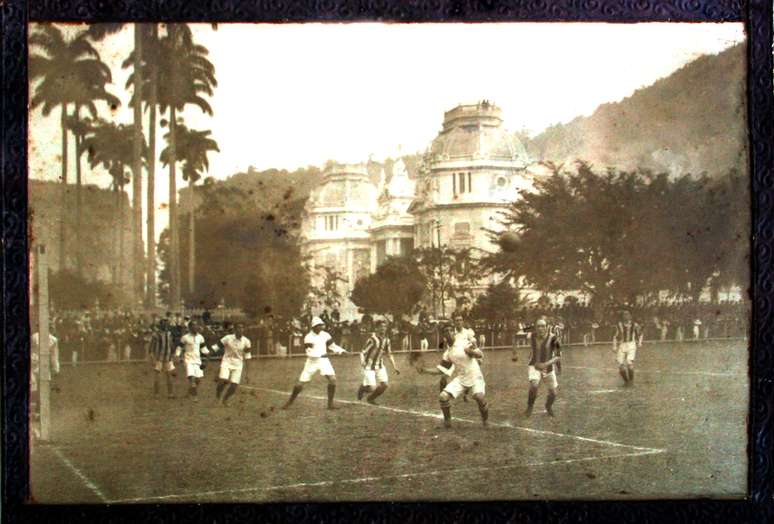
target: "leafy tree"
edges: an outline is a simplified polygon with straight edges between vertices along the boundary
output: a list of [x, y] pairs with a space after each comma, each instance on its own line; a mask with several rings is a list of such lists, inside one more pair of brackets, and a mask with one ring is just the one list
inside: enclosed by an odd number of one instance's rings
[[[505, 229], [518, 232], [522, 238], [517, 250], [497, 252], [485, 257], [482, 262], [488, 271], [516, 278], [523, 276], [528, 284], [543, 292], [579, 290], [590, 295], [596, 303], [629, 302], [665, 290], [695, 299], [724, 266], [724, 260], [737, 261], [739, 243], [734, 241], [727, 222], [732, 222], [738, 230], [742, 230], [746, 213], [727, 190], [713, 192], [709, 179], [687, 175], [674, 179], [665, 174], [655, 175], [647, 171], [595, 173], [588, 164], [579, 161], [577, 173], [570, 173], [552, 164], [550, 176], [535, 181], [535, 191], [522, 191], [520, 199], [512, 203], [503, 215], [501, 222]], [[733, 218], [729, 220], [722, 210], [728, 210]], [[494, 240], [500, 233], [491, 231]]]
[[[214, 307], [223, 300], [227, 305], [240, 307], [250, 315], [271, 313], [286, 318], [298, 315], [310, 288], [309, 275], [304, 265], [296, 233], [291, 224], [298, 219], [303, 209], [303, 201], [295, 201], [281, 212], [258, 207], [248, 192], [206, 179], [203, 185], [194, 188], [199, 203], [196, 232], [197, 237], [208, 241], [197, 241], [194, 255], [197, 259], [195, 279], [197, 283], [195, 291], [187, 290], [185, 297], [187, 304], [198, 307]], [[159, 246], [159, 257], [162, 263], [159, 279], [161, 296], [168, 305], [174, 304], [170, 286], [171, 237], [168, 229], [162, 233]], [[178, 258], [185, 265], [189, 255], [188, 236], [180, 238]]]
[[326, 308], [330, 310], [336, 309], [340, 306], [343, 296], [341, 292], [340, 285], [346, 283], [347, 279], [343, 277], [342, 273], [333, 268], [325, 266], [319, 269], [319, 274], [317, 279], [320, 283], [318, 287], [312, 289], [315, 304], [321, 304]]
[[478, 296], [475, 304], [471, 312], [473, 318], [494, 320], [498, 318], [511, 318], [515, 317], [520, 309], [524, 307], [524, 302], [518, 290], [514, 287], [509, 279], [505, 279], [496, 284], [490, 284], [485, 293]]
[[480, 265], [470, 249], [454, 249], [446, 246], [420, 249], [415, 249], [412, 255], [415, 264], [422, 275], [427, 291], [432, 297], [434, 315], [440, 311], [441, 316], [446, 316], [446, 302], [450, 299], [454, 299], [458, 308], [463, 302], [472, 302], [475, 291], [483, 275]]
[[113, 308], [127, 305], [127, 298], [119, 286], [85, 278], [74, 271], [67, 270], [60, 272], [52, 272], [49, 278], [49, 291], [51, 300], [55, 303], [58, 309], [66, 310], [79, 309], [90, 309], [99, 301], [100, 307]]
[[401, 315], [410, 313], [423, 296], [426, 286], [424, 277], [417, 267], [415, 261], [412, 257], [388, 257], [384, 263], [379, 266], [374, 274], [361, 278], [356, 282], [352, 292], [351, 299], [358, 306], [366, 310], [382, 314], [389, 314], [393, 320], [398, 319]]

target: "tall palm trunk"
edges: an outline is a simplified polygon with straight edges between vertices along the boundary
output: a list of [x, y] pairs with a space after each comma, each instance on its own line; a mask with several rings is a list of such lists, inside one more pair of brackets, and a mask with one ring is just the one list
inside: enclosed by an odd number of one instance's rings
[[195, 215], [194, 192], [194, 185], [193, 176], [189, 176], [189, 244], [188, 285], [189, 293], [192, 294], [195, 292]]
[[[156, 89], [157, 73], [157, 67], [154, 60], [150, 65], [150, 81], [148, 86], [149, 92], [148, 102], [149, 108], [149, 139], [147, 205], [148, 214], [147, 219], [147, 268], [146, 272], [147, 282], [147, 293], [146, 302], [147, 306], [152, 307], [156, 305], [156, 254], [155, 231], [155, 195], [156, 135], [156, 109], [157, 93]], [[157, 33], [158, 29], [156, 24], [151, 24], [151, 38], [154, 43], [157, 39]]]
[[[125, 226], [124, 213], [124, 198], [123, 179], [119, 188], [118, 214], [119, 220], [119, 242], [118, 273], [119, 277], [118, 282], [119, 287], [123, 290], [125, 287], [126, 282], [124, 260], [125, 256], [124, 241]], [[122, 166], [121, 172], [123, 177], [125, 172]]]
[[176, 139], [175, 135], [176, 127], [176, 112], [174, 106], [170, 106], [170, 114], [169, 149], [170, 153], [169, 164], [169, 196], [170, 202], [169, 211], [170, 233], [170, 269], [171, 293], [170, 293], [171, 308], [178, 308], [180, 301], [180, 291], [179, 252], [179, 242], [177, 212], [176, 163]]
[[142, 237], [142, 143], [143, 139], [142, 118], [142, 104], [143, 76], [141, 71], [142, 65], [142, 33], [140, 24], [135, 22], [134, 27], [134, 90], [135, 103], [134, 107], [133, 122], [134, 128], [132, 194], [132, 228], [133, 254], [132, 258], [133, 288], [133, 295], [138, 298], [142, 296], [144, 285], [144, 257]]
[[113, 256], [112, 273], [112, 283], [117, 285], [119, 281], [119, 267], [120, 263], [119, 240], [118, 242], [119, 234], [119, 185], [117, 177], [114, 181], [113, 192], [114, 190], [114, 202], [112, 245]]
[[62, 152], [61, 157], [61, 175], [62, 189], [60, 219], [59, 252], [59, 271], [66, 269], [65, 250], [66, 229], [65, 218], [67, 211], [67, 182], [68, 148], [67, 125], [67, 105], [63, 103], [61, 109]]
[[[82, 263], [83, 259], [82, 255], [83, 249], [81, 233], [82, 219], [82, 168], [81, 164], [82, 156], [82, 152], [81, 147], [82, 137], [80, 133], [74, 133], [75, 144], [76, 164], [76, 226], [75, 230], [76, 238], [75, 244], [76, 254], [76, 270], [78, 275], [82, 277]], [[76, 128], [78, 130], [80, 105], [76, 103], [74, 116]]]

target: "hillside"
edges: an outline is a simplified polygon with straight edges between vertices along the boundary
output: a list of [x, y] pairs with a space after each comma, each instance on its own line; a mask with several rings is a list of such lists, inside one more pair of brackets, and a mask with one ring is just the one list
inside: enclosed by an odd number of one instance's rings
[[539, 161], [571, 162], [577, 159], [587, 160], [598, 167], [614, 166], [625, 170], [639, 167], [679, 174], [685, 173], [719, 175], [734, 167], [744, 171], [747, 165], [745, 83], [745, 45], [739, 44], [717, 55], [703, 56], [688, 64], [671, 75], [635, 92], [629, 97], [617, 103], [603, 104], [590, 117], [580, 117], [568, 123], [551, 126], [528, 143], [530, 153]]

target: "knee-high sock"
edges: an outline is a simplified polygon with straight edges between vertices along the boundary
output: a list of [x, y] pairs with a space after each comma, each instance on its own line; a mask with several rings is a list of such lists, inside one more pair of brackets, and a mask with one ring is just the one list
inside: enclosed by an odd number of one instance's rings
[[328, 407], [334, 406], [333, 405], [333, 404], [335, 393], [336, 385], [334, 384], [328, 384], [327, 389]]
[[530, 386], [528, 393], [528, 407], [531, 408], [534, 404], [537, 397], [538, 389]]
[[625, 367], [621, 367], [620, 369], [619, 367], [619, 372], [625, 382], [628, 382], [629, 381], [629, 377], [627, 371]]
[[546, 409], [549, 410], [552, 406], [556, 398], [556, 395], [553, 391], [549, 391], [546, 401]]
[[383, 384], [379, 384], [375, 390], [368, 396], [368, 399], [373, 401], [374, 400], [380, 396], [386, 391], [387, 387], [387, 385]]
[[488, 419], [488, 406], [487, 402], [483, 399], [479, 399], [481, 400], [477, 400], [478, 406], [482, 420], [482, 421], [486, 422]]
[[222, 380], [218, 382], [216, 389], [216, 396], [219, 400], [220, 398], [222, 393], [227, 383], [226, 382]]
[[235, 392], [237, 388], [237, 385], [231, 382], [226, 390], [223, 401], [226, 402]]
[[291, 405], [300, 393], [302, 391], [303, 387], [299, 385], [295, 385], [291, 393], [291, 395], [286, 404], [287, 405]]
[[158, 395], [160, 390], [160, 374], [159, 372], [155, 372], [154, 377], [154, 381], [153, 385], [154, 395]]
[[445, 401], [441, 400], [440, 402], [440, 406], [442, 411], [445, 422], [449, 423], [451, 419], [450, 406], [451, 404], [449, 400]]
[[629, 367], [628, 369], [629, 381], [632, 382], [633, 382], [634, 378], [634, 369], [633, 367]]

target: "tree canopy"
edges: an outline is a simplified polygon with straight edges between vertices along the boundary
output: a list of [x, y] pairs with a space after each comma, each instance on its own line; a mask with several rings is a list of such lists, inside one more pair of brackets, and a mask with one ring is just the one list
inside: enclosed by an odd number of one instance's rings
[[394, 319], [398, 319], [401, 315], [410, 313], [423, 296], [425, 289], [425, 278], [418, 269], [414, 259], [410, 257], [389, 257], [383, 264], [379, 266], [374, 274], [362, 278], [357, 281], [351, 295], [352, 302], [368, 311], [383, 314], [389, 314]]
[[676, 178], [646, 171], [624, 172], [609, 170], [603, 174], [595, 173], [589, 164], [580, 162], [576, 174], [551, 164], [552, 174], [536, 181], [534, 191], [522, 191], [521, 198], [511, 204], [502, 216], [502, 226], [521, 235], [520, 248], [511, 252], [500, 251], [484, 258], [483, 263], [488, 270], [516, 277], [523, 276], [528, 284], [541, 291], [584, 291], [595, 300], [625, 302], [663, 290], [679, 295], [697, 298], [704, 287], [726, 283], [744, 284], [746, 277], [744, 258], [747, 250], [745, 211], [740, 206], [739, 193], [747, 192], [739, 176], [732, 173], [720, 181], [688, 175]]

